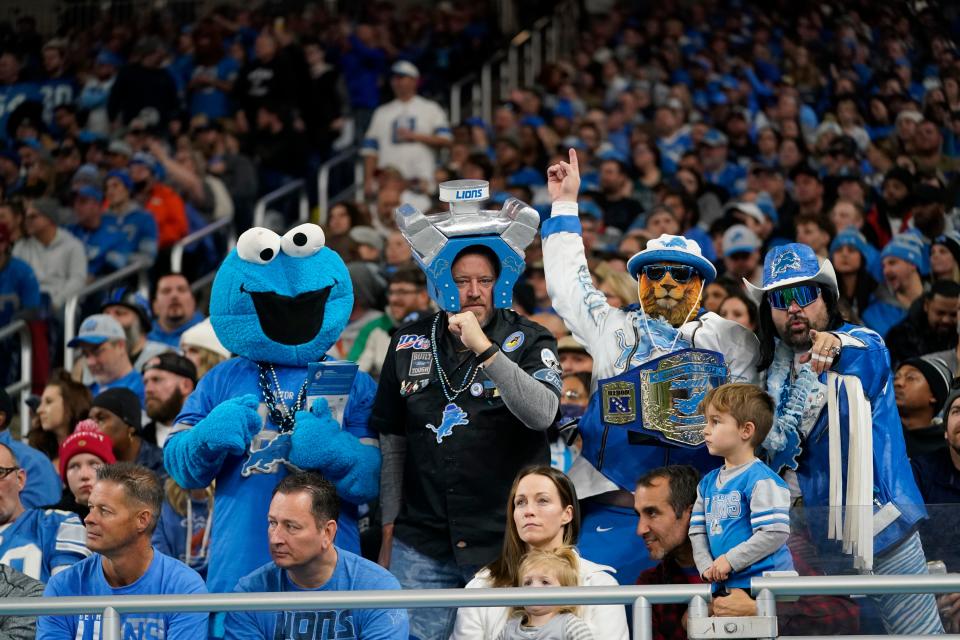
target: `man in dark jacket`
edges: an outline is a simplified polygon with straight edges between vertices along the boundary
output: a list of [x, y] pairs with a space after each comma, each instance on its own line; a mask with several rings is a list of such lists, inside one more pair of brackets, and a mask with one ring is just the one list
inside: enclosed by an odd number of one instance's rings
[[957, 308], [960, 295], [960, 284], [947, 280], [937, 280], [922, 297], [911, 305], [906, 319], [891, 328], [886, 337], [886, 341], [890, 354], [893, 368], [906, 359], [955, 348], [958, 342], [957, 325]]
[[172, 75], [161, 66], [165, 54], [163, 44], [159, 39], [149, 36], [141, 39], [137, 44], [133, 55], [135, 62], [122, 68], [118, 74], [108, 101], [108, 112], [111, 122], [127, 125], [145, 109], [155, 109], [160, 119], [153, 125], [163, 128], [179, 106], [176, 86]]

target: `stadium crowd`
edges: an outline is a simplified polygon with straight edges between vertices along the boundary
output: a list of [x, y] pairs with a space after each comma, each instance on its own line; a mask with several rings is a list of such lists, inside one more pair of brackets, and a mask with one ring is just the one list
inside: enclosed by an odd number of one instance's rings
[[[544, 64], [536, 86], [519, 86], [494, 107], [493, 117], [450, 122], [444, 101], [448, 89], [505, 41], [490, 3], [441, 3], [435, 7], [371, 3], [354, 19], [309, 7], [287, 12], [224, 7], [188, 20], [160, 9], [123, 20], [108, 13], [43, 40], [27, 17], [0, 32], [0, 325], [26, 320], [33, 342], [31, 416], [23, 442], [11, 434], [15, 403], [0, 390], [0, 594], [32, 596], [687, 583], [715, 582], [712, 615], [753, 615], [748, 578], [770, 568], [811, 575], [852, 571], [854, 563], [827, 539], [827, 400], [832, 373], [860, 379], [875, 459], [873, 571], [890, 574], [960, 570], [953, 538], [960, 500], [960, 103], [960, 11], [930, 2], [700, 2], [634, 9], [586, 0], [572, 56]], [[237, 341], [198, 278], [217, 269], [252, 286], [240, 261], [265, 266], [318, 241], [307, 225], [249, 236], [256, 199], [299, 178], [310, 185], [324, 160], [356, 143], [365, 169], [356, 197], [329, 206], [314, 256], [349, 276], [323, 300], [342, 326], [323, 325], [324, 356], [360, 365], [339, 430], [323, 431], [330, 415], [305, 401], [305, 366], [276, 335], [299, 330], [304, 318], [261, 319], [264, 350]], [[620, 606], [530, 607], [228, 614], [124, 616], [125, 636], [273, 638], [627, 638], [627, 612]], [[515, 198], [534, 207], [541, 221], [508, 310], [493, 301], [504, 271], [496, 250], [467, 248], [446, 269], [460, 296], [450, 309], [394, 216], [402, 203], [426, 213], [445, 211], [437, 185], [459, 179], [489, 182], [489, 209]], [[689, 454], [667, 443], [591, 431], [619, 411], [610, 382], [684, 346], [721, 353], [732, 379], [704, 399], [707, 445]], [[960, 632], [960, 594], [880, 598], [810, 597], [778, 605], [781, 633]], [[0, 632], [15, 638], [99, 638], [99, 615], [2, 619]], [[149, 266], [149, 296], [130, 281], [81, 303], [76, 335], [64, 345], [64, 305], [85, 285], [131, 264]], [[171, 271], [171, 248], [194, 230], [230, 217], [237, 250], [212, 236], [189, 247], [180, 272]], [[686, 606], [658, 605], [654, 612], [656, 638], [686, 638]], [[16, 337], [0, 343], [0, 383], [20, 379]], [[294, 421], [344, 457], [308, 456]], [[854, 427], [856, 397], [850, 388], [837, 419]], [[745, 502], [723, 512], [730, 485]], [[532, 2], [523, 9], [535, 18], [553, 5]], [[276, 224], [293, 227], [295, 214], [280, 208]], [[64, 370], [64, 348], [77, 353], [75, 366]], [[259, 504], [237, 515], [244, 496]]]

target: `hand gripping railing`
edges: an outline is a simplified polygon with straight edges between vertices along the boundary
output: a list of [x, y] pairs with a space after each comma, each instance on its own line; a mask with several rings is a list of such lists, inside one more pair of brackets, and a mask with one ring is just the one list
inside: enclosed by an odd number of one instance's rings
[[[182, 269], [183, 256], [185, 251], [188, 246], [224, 228], [229, 228], [233, 220], [231, 216], [218, 219], [202, 228], [186, 236], [172, 246], [170, 259], [171, 269], [172, 273], [180, 273]], [[235, 239], [232, 234], [228, 233], [228, 244], [227, 251], [231, 250], [235, 244]]]
[[266, 217], [267, 205], [288, 195], [295, 192], [299, 192], [298, 207], [298, 214], [299, 222], [306, 222], [309, 218], [309, 205], [305, 185], [303, 180], [298, 179], [290, 182], [277, 189], [262, 196], [255, 204], [253, 216], [253, 227], [263, 227]]
[[141, 291], [146, 289], [146, 273], [151, 265], [145, 260], [140, 259], [134, 261], [125, 267], [96, 280], [68, 298], [64, 306], [64, 366], [67, 371], [71, 370], [74, 364], [73, 349], [66, 345], [76, 336], [76, 315], [80, 301], [90, 295], [136, 275], [140, 280]]
[[[362, 188], [363, 176], [363, 165], [356, 146], [350, 146], [327, 160], [319, 168], [317, 176], [318, 202], [319, 217], [318, 222], [321, 226], [326, 224], [329, 207], [347, 198], [356, 191]], [[334, 167], [353, 162], [354, 168], [354, 179], [352, 185], [331, 196], [330, 192], [330, 176]]]
[[21, 437], [25, 438], [29, 429], [29, 409], [26, 401], [31, 387], [32, 373], [32, 336], [28, 324], [22, 320], [17, 320], [0, 329], [0, 342], [16, 334], [20, 334], [20, 366], [21, 372], [19, 380], [5, 387], [6, 393], [12, 397], [19, 393], [19, 406], [21, 433]]
[[651, 605], [699, 601], [710, 598], [711, 585], [664, 585], [589, 587], [360, 591], [204, 594], [149, 596], [73, 597], [43, 598], [8, 598], [0, 600], [0, 615], [16, 616], [102, 614], [102, 640], [122, 640], [121, 616], [127, 613], [153, 613], [231, 611], [308, 611], [318, 609], [367, 609], [506, 606], [579, 604], [588, 605], [632, 604], [634, 608], [633, 621], [633, 640], [648, 640], [653, 637]]

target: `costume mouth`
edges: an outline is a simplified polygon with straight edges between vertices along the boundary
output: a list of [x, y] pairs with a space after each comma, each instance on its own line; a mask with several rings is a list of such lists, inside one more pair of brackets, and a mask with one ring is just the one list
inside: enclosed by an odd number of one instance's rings
[[315, 291], [307, 292], [292, 297], [270, 292], [255, 292], [246, 290], [241, 283], [240, 291], [250, 295], [254, 305], [262, 331], [267, 338], [280, 344], [292, 346], [308, 343], [316, 337], [323, 325], [325, 306], [333, 285]]

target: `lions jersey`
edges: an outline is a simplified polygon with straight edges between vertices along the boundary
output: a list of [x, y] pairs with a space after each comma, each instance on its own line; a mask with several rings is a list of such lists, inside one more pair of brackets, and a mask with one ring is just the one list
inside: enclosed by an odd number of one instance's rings
[[0, 564], [8, 565], [31, 577], [46, 583], [53, 574], [86, 558], [90, 553], [85, 544], [86, 537], [85, 528], [75, 513], [51, 509], [27, 509], [14, 521], [0, 527]]

